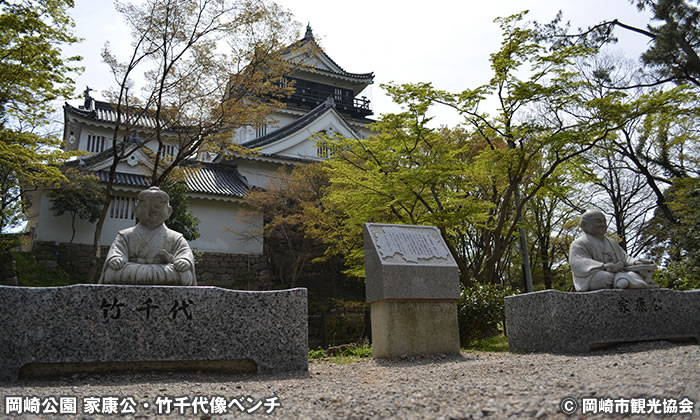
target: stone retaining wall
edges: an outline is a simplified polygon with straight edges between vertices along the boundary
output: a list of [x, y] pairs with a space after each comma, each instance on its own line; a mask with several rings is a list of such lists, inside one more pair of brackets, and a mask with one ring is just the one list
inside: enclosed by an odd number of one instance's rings
[[202, 253], [197, 259], [196, 270], [197, 280], [199, 285], [206, 285], [231, 288], [243, 290], [258, 290], [262, 288], [255, 284], [261, 273], [268, 269], [267, 257], [263, 255], [230, 254], [216, 253]]
[[[268, 267], [267, 257], [263, 255], [229, 254], [219, 253], [197, 253], [196, 258], [196, 272], [198, 284], [240, 289], [261, 289], [256, 280]], [[38, 263], [49, 269], [55, 269], [59, 266], [77, 280], [87, 282], [88, 271], [92, 260], [92, 246], [84, 244], [73, 244], [48, 242], [34, 241], [32, 248], [32, 252]], [[102, 246], [100, 268], [104, 263], [104, 257], [108, 250], [109, 246]]]

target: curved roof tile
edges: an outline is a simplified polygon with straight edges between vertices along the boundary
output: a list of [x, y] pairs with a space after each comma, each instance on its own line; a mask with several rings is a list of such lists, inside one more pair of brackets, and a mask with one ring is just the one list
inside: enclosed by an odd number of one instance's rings
[[[195, 193], [207, 194], [240, 198], [244, 196], [250, 188], [246, 181], [240, 174], [235, 167], [225, 165], [197, 162], [183, 167], [185, 175], [185, 183], [189, 191]], [[149, 177], [138, 174], [132, 174], [117, 172], [115, 176], [114, 184], [118, 185], [145, 188], [150, 187]], [[107, 171], [102, 171], [97, 173], [101, 182], [107, 183], [109, 175]]]

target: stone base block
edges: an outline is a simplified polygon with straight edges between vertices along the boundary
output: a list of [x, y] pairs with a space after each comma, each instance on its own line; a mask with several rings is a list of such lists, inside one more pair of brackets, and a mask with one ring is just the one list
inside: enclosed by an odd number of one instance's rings
[[573, 293], [550, 290], [505, 297], [505, 308], [507, 332], [511, 352], [544, 352], [570, 354], [584, 353], [602, 345], [627, 342], [668, 339], [694, 339], [700, 342], [700, 290], [684, 291], [675, 291], [667, 289], [612, 289]]
[[308, 354], [307, 290], [301, 289], [261, 292], [236, 291], [211, 287], [133, 286], [108, 285], [77, 285], [64, 287], [35, 288], [0, 286], [0, 381], [16, 381], [22, 367], [31, 372], [59, 371], [85, 364], [87, 372], [127, 366], [141, 370], [218, 369], [223, 370], [238, 366], [260, 372], [308, 370]]
[[371, 302], [372, 351], [374, 358], [390, 358], [408, 355], [439, 353], [460, 353], [456, 301], [452, 299], [446, 300], [383, 300]]

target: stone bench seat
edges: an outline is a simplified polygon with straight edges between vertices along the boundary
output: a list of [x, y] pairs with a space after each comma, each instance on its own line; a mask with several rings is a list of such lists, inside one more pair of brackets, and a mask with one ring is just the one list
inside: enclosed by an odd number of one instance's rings
[[240, 366], [237, 362], [246, 362], [258, 372], [308, 370], [307, 289], [255, 292], [230, 290], [213, 287], [89, 285], [76, 285], [62, 287], [38, 288], [0, 286], [0, 381], [16, 381], [23, 366], [52, 365], [56, 366], [81, 364], [113, 367], [122, 362], [147, 370], [161, 366], [174, 370], [190, 368], [199, 369], [208, 363], [214, 367]]
[[700, 342], [700, 290], [680, 291], [665, 289], [610, 289], [588, 292], [565, 292], [548, 290], [505, 297], [506, 329], [511, 352], [523, 353], [532, 352], [543, 352], [569, 354], [585, 353], [599, 346], [617, 343], [669, 339], [694, 339]]

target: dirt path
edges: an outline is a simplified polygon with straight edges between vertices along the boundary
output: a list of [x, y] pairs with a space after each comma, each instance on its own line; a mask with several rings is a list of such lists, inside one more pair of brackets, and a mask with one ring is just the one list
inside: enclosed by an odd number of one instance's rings
[[[582, 399], [591, 399], [604, 406], [608, 404], [617, 414], [627, 406], [628, 414], [639, 410], [641, 399], [645, 402], [644, 410], [680, 410], [691, 400], [694, 412], [676, 418], [700, 418], [700, 344], [673, 344], [661, 341], [624, 345], [583, 356], [569, 356], [542, 354], [521, 355], [506, 353], [463, 353], [459, 356], [436, 356], [407, 358], [393, 361], [365, 360], [343, 365], [320, 362], [311, 362], [308, 372], [267, 375], [238, 375], [149, 373], [76, 376], [49, 380], [23, 380], [13, 386], [2, 386], [1, 415], [5, 416], [7, 396], [36, 397], [47, 407], [52, 405], [50, 398], [76, 401], [77, 415], [59, 416], [55, 418], [173, 418], [229, 419], [245, 417], [318, 418], [572, 418], [611, 417], [607, 415], [582, 415]], [[125, 416], [110, 414], [86, 415], [84, 405], [92, 396], [101, 410], [115, 402], [119, 411], [136, 411]], [[565, 397], [572, 397], [579, 406], [573, 417], [561, 413], [560, 404]], [[213, 401], [216, 408], [225, 403], [227, 414], [211, 413]], [[20, 418], [46, 418], [51, 416], [24, 413]], [[657, 416], [645, 414], [631, 416], [647, 419]], [[170, 399], [170, 415], [165, 412]]]

